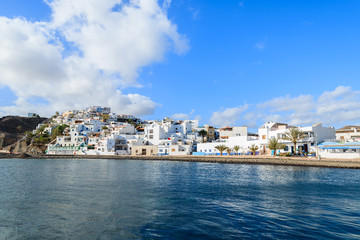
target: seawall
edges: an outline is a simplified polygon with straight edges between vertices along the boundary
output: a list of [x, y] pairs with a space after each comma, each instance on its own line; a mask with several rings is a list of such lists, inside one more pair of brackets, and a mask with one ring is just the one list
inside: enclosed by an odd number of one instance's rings
[[18, 154], [0, 154], [0, 158], [20, 158], [27, 159], [25, 158], [34, 159], [103, 159], [126, 160], [141, 160], [164, 161], [173, 161], [196, 162], [213, 163], [236, 164], [249, 164], [272, 165], [298, 166], [319, 167], [342, 168], [360, 169], [360, 159], [353, 160], [345, 159], [325, 159], [319, 160], [316, 158], [285, 157], [256, 156], [191, 156], [193, 155], [185, 156], [133, 156], [129, 155], [123, 156], [85, 155], [40, 155]]

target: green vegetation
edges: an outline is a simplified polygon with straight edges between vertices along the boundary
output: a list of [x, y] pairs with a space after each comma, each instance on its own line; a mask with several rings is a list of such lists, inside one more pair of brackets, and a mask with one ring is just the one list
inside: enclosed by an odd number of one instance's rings
[[202, 138], [202, 142], [204, 142], [204, 137], [208, 135], [206, 134], [208, 134], [206, 130], [202, 129], [204, 130], [200, 130], [198, 133]]
[[22, 133], [23, 132], [23, 128], [20, 124], [18, 127], [17, 125], [17, 129], [16, 127], [18, 133]]
[[36, 134], [34, 139], [34, 143], [38, 145], [46, 144], [50, 142], [51, 140], [51, 138], [48, 132], [46, 131], [39, 134]]
[[225, 145], [218, 145], [214, 147], [216, 148], [214, 149], [217, 149], [220, 153], [221, 156], [225, 150], [226, 151], [228, 147]]
[[48, 125], [43, 125], [36, 131], [35, 135], [39, 135], [42, 134], [47, 126]]
[[68, 125], [64, 124], [63, 124], [55, 127], [52, 131], [51, 136], [48, 131], [45, 131], [45, 128], [49, 126], [47, 125], [42, 125], [33, 135], [30, 131], [26, 133], [26, 137], [29, 141], [29, 139], [34, 138], [34, 143], [39, 146], [42, 145], [48, 144], [58, 136], [62, 135], [66, 127], [67, 129]]
[[260, 148], [254, 144], [253, 145], [249, 147], [250, 152], [251, 150], [252, 155], [254, 155], [255, 157], [256, 151]]
[[238, 153], [241, 148], [241, 147], [237, 145], [233, 147], [233, 149], [236, 153], [237, 156], [238, 154]]
[[287, 146], [284, 144], [280, 143], [278, 138], [271, 138], [269, 141], [269, 143], [268, 148], [274, 151], [274, 156], [276, 155], [276, 151], [279, 149], [283, 149]]
[[294, 147], [295, 155], [296, 153], [296, 146], [298, 141], [305, 137], [304, 131], [303, 133], [299, 128], [295, 127], [294, 127], [290, 129], [288, 129], [285, 133], [285, 137], [284, 135], [283, 139], [291, 141], [293, 143]]
[[52, 139], [54, 139], [58, 136], [62, 135], [66, 127], [67, 129], [68, 125], [64, 124], [60, 125], [58, 125], [52, 130], [52, 134], [51, 135]]

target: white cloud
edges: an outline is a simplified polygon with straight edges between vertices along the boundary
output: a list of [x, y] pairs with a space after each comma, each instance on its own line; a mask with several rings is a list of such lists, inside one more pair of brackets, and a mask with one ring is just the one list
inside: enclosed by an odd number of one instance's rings
[[267, 108], [272, 109], [270, 110], [274, 112], [277, 111], [293, 111], [297, 112], [310, 111], [313, 107], [313, 97], [309, 95], [301, 95], [297, 97], [293, 97], [293, 98], [288, 95], [286, 95], [288, 96], [275, 98], [263, 103], [258, 104], [259, 109], [260, 108]]
[[[31, 22], [22, 18], [11, 19], [4, 17], [0, 17], [0, 52], [0, 85], [7, 86], [15, 93], [18, 98], [13, 106], [0, 107], [1, 112], [15, 114], [25, 114], [33, 109], [42, 114], [50, 115], [57, 110], [62, 110], [85, 107], [89, 105], [105, 105], [113, 107], [116, 112], [140, 115], [151, 114], [158, 105], [147, 97], [136, 94], [123, 94], [120, 89], [131, 86], [140, 86], [136, 81], [139, 69], [152, 63], [162, 61], [167, 51], [173, 51], [179, 54], [185, 53], [188, 48], [188, 42], [186, 38], [178, 33], [176, 26], [167, 17], [165, 8], [169, 8], [170, 0], [164, 1], [164, 8], [160, 7], [156, 0], [133, 0], [123, 4], [121, 0], [91, 0], [85, 1], [55, 0], [48, 3], [52, 10], [52, 20], [48, 22]], [[38, 100], [33, 103], [34, 97]]]
[[171, 116], [171, 118], [176, 119], [187, 120], [192, 118], [191, 115], [193, 115], [195, 113], [195, 109], [192, 109], [189, 114], [183, 113], [176, 113]]
[[235, 124], [240, 118], [240, 116], [248, 107], [247, 103], [246, 105], [230, 108], [228, 108], [214, 112], [213, 113], [210, 120], [210, 123], [216, 126], [222, 126], [220, 127], [227, 126], [231, 126]]
[[275, 98], [263, 103], [257, 105], [258, 109], [266, 113], [267, 113], [267, 118], [273, 114], [277, 116], [275, 120], [285, 121], [293, 125], [313, 124], [318, 122], [322, 122], [328, 124], [335, 124], [350, 121], [354, 121], [360, 118], [360, 91], [354, 91], [350, 87], [339, 86], [332, 91], [326, 91], [318, 97], [309, 95], [302, 95], [294, 97], [287, 96]]
[[356, 124], [360, 118], [360, 91], [353, 90], [348, 86], [339, 86], [332, 91], [326, 91], [319, 96], [305, 95], [301, 95], [292, 97], [288, 95], [281, 97], [274, 98], [264, 102], [256, 104], [254, 108], [230, 108], [220, 111], [214, 112], [210, 121], [217, 125], [233, 125], [238, 122], [246, 123], [251, 128], [256, 128], [264, 122], [273, 121], [289, 123], [291, 125], [311, 125], [320, 122], [331, 125], [349, 124], [348, 123]]

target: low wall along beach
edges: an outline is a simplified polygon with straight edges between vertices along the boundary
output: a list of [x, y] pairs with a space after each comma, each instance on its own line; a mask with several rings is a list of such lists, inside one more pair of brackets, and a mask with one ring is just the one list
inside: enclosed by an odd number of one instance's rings
[[44, 159], [103, 159], [126, 160], [138, 160], [173, 161], [199, 162], [212, 163], [239, 164], [251, 164], [274, 165], [304, 166], [315, 167], [347, 168], [360, 169], [360, 159], [354, 159], [350, 160], [346, 159], [323, 159], [319, 160], [315, 158], [287, 157], [252, 156], [194, 156], [190, 155], [186, 156], [118, 156], [110, 156], [70, 155], [40, 155], [18, 154], [0, 154], [0, 158], [21, 158]]

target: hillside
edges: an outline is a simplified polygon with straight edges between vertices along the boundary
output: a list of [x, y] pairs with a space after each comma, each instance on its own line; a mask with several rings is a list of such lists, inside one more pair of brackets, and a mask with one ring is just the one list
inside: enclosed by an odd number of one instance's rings
[[39, 123], [45, 122], [48, 118], [32, 118], [16, 116], [7, 116], [0, 118], [0, 149], [2, 148], [10, 145], [21, 139], [26, 131], [30, 131], [34, 130]]

